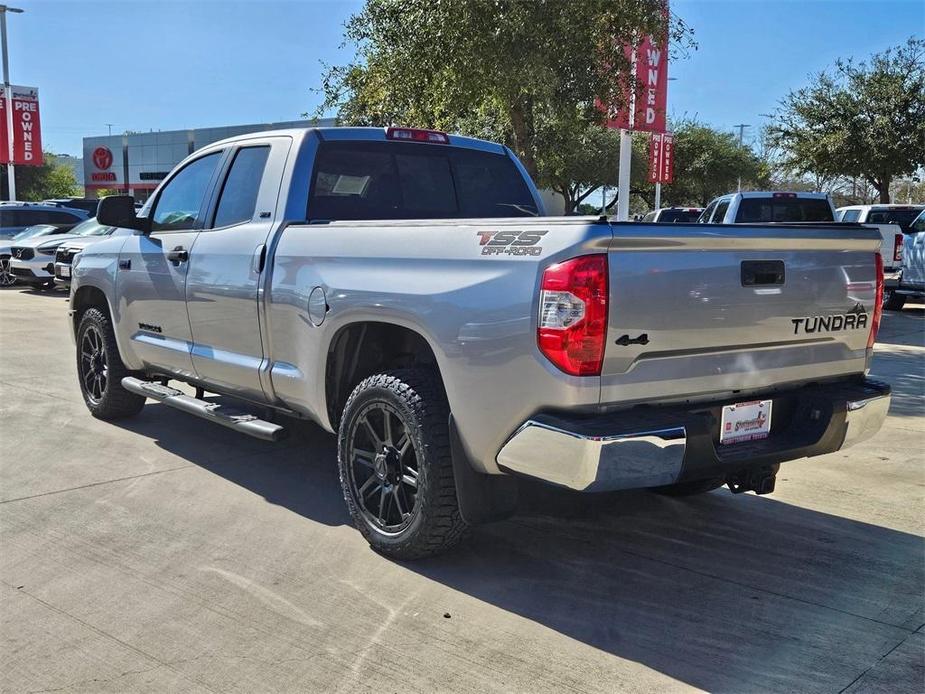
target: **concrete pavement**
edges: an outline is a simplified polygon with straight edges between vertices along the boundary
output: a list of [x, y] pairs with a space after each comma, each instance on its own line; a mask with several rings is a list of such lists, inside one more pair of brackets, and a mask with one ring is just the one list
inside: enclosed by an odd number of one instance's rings
[[593, 498], [532, 491], [525, 511], [511, 520], [478, 529], [468, 543], [448, 556], [404, 565], [375, 555], [349, 523], [336, 478], [334, 438], [306, 424], [280, 445], [256, 441], [152, 403], [137, 418], [115, 425], [90, 418], [78, 392], [63, 293], [0, 291], [0, 689], [4, 692], [264, 692], [277, 691], [544, 692], [683, 691], [920, 692], [925, 687], [923, 589], [925, 585], [925, 307], [913, 306], [885, 318], [872, 372], [894, 384], [895, 398], [887, 426], [873, 440], [846, 452], [783, 465], [773, 496], [733, 495], [723, 489], [688, 501], [635, 492]]

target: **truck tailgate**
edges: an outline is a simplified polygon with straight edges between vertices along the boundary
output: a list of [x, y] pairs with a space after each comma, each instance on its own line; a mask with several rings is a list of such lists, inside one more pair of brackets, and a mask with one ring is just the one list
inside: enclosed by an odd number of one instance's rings
[[863, 372], [876, 294], [876, 262], [881, 236], [874, 230], [833, 226], [673, 226], [663, 228], [614, 223], [609, 258], [610, 297], [608, 335], [602, 371], [601, 404], [626, 404], [706, 399]]

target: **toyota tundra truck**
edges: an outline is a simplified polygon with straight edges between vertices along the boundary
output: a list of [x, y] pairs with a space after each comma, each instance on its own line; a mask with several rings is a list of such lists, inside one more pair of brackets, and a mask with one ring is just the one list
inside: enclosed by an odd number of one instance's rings
[[261, 439], [276, 440], [299, 417], [337, 435], [337, 462], [344, 499], [355, 524], [375, 550], [409, 560], [436, 553], [456, 543], [472, 525], [507, 516], [515, 510], [519, 477], [586, 492], [648, 488], [675, 495], [703, 493], [726, 484], [735, 492], [771, 492], [780, 463], [839, 450], [875, 435], [888, 412], [891, 388], [866, 376], [881, 315], [882, 270], [877, 232], [857, 226], [636, 224], [591, 217], [547, 217], [530, 177], [508, 147], [465, 137], [409, 128], [309, 128], [245, 135], [208, 145], [177, 165], [137, 216], [131, 197], [106, 197], [99, 204], [98, 223], [132, 230], [88, 246], [73, 261], [70, 306], [80, 390], [91, 414], [104, 420], [138, 415], [147, 398]]

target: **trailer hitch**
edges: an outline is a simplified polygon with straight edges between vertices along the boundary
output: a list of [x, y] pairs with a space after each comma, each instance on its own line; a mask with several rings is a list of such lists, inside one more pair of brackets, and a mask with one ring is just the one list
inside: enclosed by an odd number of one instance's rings
[[779, 464], [774, 464], [742, 470], [727, 477], [726, 482], [730, 490], [737, 494], [752, 491], [759, 495], [769, 494], [774, 491]]

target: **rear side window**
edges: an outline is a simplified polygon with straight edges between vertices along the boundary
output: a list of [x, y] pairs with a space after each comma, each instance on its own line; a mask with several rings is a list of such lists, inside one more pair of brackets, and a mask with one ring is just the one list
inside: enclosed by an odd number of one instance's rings
[[731, 202], [727, 199], [719, 201], [712, 217], [711, 223], [718, 224], [724, 222], [724, 218]]
[[857, 222], [860, 216], [860, 210], [846, 210], [842, 215], [840, 221], [845, 222]]
[[698, 223], [709, 223], [711, 215], [717, 203], [716, 201], [712, 201], [704, 210], [700, 215], [697, 220]]
[[308, 211], [309, 220], [403, 219], [536, 216], [537, 209], [529, 189], [513, 161], [505, 155], [440, 145], [388, 142], [328, 142], [321, 145], [316, 158]]
[[785, 222], [832, 222], [834, 219], [830, 204], [826, 199], [818, 198], [742, 198], [735, 221], [739, 223]]
[[223, 227], [251, 220], [254, 216], [259, 190], [270, 149], [268, 146], [242, 148], [236, 153], [222, 190], [213, 223], [213, 227]]

